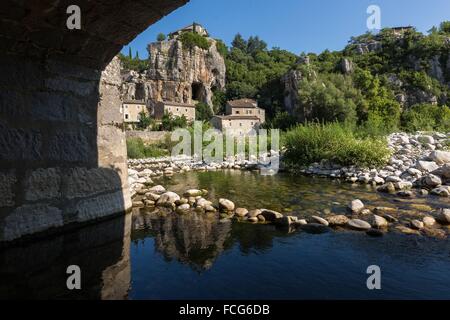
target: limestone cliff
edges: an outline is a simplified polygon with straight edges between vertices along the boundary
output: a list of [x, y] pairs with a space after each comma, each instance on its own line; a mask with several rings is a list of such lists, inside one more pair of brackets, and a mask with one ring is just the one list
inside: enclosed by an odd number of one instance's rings
[[214, 90], [224, 90], [226, 69], [224, 59], [220, 54], [217, 49], [215, 40], [208, 38], [211, 44], [210, 48], [207, 50], [196, 47], [189, 49], [183, 48], [182, 42], [176, 39], [165, 41], [152, 43], [148, 45], [149, 59], [149, 68], [142, 73], [138, 73], [134, 71], [128, 71], [124, 72], [122, 89], [123, 99], [142, 100], [152, 102], [161, 100], [187, 103], [204, 102], [211, 106], [213, 93]]

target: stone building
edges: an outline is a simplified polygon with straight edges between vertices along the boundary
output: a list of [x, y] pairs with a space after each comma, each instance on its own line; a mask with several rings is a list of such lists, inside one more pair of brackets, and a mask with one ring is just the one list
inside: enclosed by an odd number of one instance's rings
[[174, 39], [181, 35], [182, 33], [187, 32], [193, 32], [198, 34], [202, 36], [209, 37], [209, 33], [208, 32], [203, 26], [199, 24], [194, 22], [194, 23], [190, 25], [176, 31], [169, 34], [169, 38], [172, 39]]
[[125, 124], [126, 123], [138, 123], [140, 119], [140, 115], [143, 111], [146, 115], [149, 115], [149, 112], [145, 102], [144, 101], [136, 100], [125, 100], [122, 105], [121, 112], [123, 115]]
[[211, 119], [211, 123], [216, 129], [236, 135], [244, 135], [249, 133], [252, 129], [258, 131], [261, 126], [265, 121], [265, 110], [258, 107], [257, 101], [250, 99], [241, 99], [237, 100], [228, 101], [226, 105], [226, 114], [221, 116], [215, 116]]
[[240, 99], [236, 100], [228, 101], [226, 107], [226, 115], [239, 116], [256, 116], [259, 120], [260, 124], [265, 122], [265, 110], [258, 107], [257, 101], [250, 99]]
[[239, 136], [248, 134], [252, 129], [258, 131], [260, 127], [261, 123], [258, 117], [254, 116], [236, 115], [226, 115], [224, 116], [215, 116], [211, 119], [211, 123], [213, 127], [225, 133]]
[[170, 114], [174, 117], [181, 117], [184, 115], [189, 122], [195, 121], [196, 114], [195, 105], [184, 103], [164, 101], [161, 101], [156, 103], [154, 107], [154, 112], [153, 114], [156, 120], [161, 120], [164, 114], [166, 113]]

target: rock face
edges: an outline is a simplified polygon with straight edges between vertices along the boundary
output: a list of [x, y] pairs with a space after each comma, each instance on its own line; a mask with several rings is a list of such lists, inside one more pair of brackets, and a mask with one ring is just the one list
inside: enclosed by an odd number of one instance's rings
[[223, 90], [225, 87], [226, 68], [224, 59], [218, 51], [215, 40], [208, 38], [211, 44], [210, 48], [206, 50], [196, 47], [189, 49], [183, 48], [182, 42], [176, 39], [165, 41], [152, 43], [148, 45], [149, 59], [149, 68], [142, 73], [138, 73], [134, 71], [128, 71], [123, 74], [123, 78], [122, 95], [124, 100], [167, 101], [192, 104], [196, 101], [204, 102], [211, 106], [213, 93], [214, 90]]

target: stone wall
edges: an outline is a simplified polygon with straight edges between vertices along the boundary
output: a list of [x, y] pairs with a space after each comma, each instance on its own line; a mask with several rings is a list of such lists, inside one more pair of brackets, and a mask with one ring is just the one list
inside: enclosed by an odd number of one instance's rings
[[128, 193], [125, 136], [121, 126], [122, 120], [119, 109], [120, 66], [118, 60], [114, 60], [103, 73], [96, 70], [53, 61], [33, 63], [20, 58], [0, 57], [0, 68], [5, 71], [0, 79], [0, 161], [1, 165], [0, 174], [0, 241], [10, 241], [26, 235], [73, 223], [86, 221], [125, 211], [131, 206]]
[[76, 1], [81, 10], [81, 30], [69, 30], [66, 26], [67, 15], [66, 9], [73, 2], [56, 0], [42, 1], [3, 0], [0, 5], [0, 197], [0, 244], [41, 232], [50, 232], [62, 226], [75, 225], [121, 213], [128, 209], [131, 205], [127, 183], [126, 148], [119, 90], [121, 82], [119, 61], [112, 58], [138, 34], [168, 13], [184, 4], [189, 0], [83, 1]]
[[127, 138], [141, 138], [144, 142], [149, 143], [156, 143], [164, 140], [169, 132], [165, 131], [127, 131], [126, 134]]

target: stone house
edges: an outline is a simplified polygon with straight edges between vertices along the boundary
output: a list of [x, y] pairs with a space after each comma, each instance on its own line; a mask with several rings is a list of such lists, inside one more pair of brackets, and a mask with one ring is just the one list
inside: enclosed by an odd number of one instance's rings
[[189, 123], [195, 121], [196, 113], [195, 105], [183, 103], [165, 101], [155, 102], [153, 114], [156, 120], [161, 120], [164, 114], [166, 113], [170, 114], [174, 117], [180, 117], [184, 115]]
[[203, 26], [199, 24], [194, 22], [194, 23], [190, 25], [176, 31], [169, 34], [169, 38], [172, 39], [174, 39], [181, 35], [182, 33], [187, 32], [193, 32], [198, 34], [202, 36], [209, 37], [209, 33], [208, 32]]
[[265, 110], [258, 107], [257, 101], [250, 99], [240, 99], [236, 100], [228, 101], [226, 107], [226, 115], [237, 116], [254, 116], [258, 118], [260, 123], [265, 123]]
[[226, 115], [222, 116], [215, 116], [211, 119], [211, 123], [213, 127], [225, 133], [233, 135], [245, 135], [249, 133], [253, 128], [256, 132], [259, 130], [261, 123], [258, 117], [254, 116], [236, 115]]
[[146, 104], [145, 101], [137, 100], [125, 100], [122, 104], [121, 110], [120, 110], [123, 115], [124, 122], [130, 124], [134, 123], [138, 123], [140, 119], [140, 115], [143, 111], [146, 115], [150, 115]]

